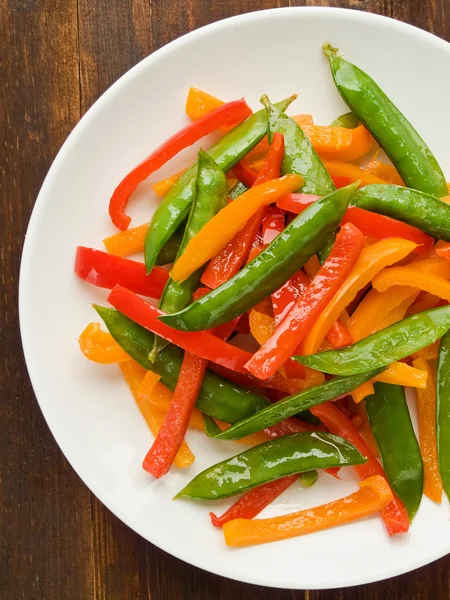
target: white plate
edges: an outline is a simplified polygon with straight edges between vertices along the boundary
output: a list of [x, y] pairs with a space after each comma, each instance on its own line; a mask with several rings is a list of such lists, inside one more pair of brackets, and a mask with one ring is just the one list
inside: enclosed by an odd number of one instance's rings
[[[68, 460], [93, 493], [115, 514], [143, 537], [180, 559], [217, 574], [250, 583], [287, 588], [332, 588], [371, 582], [409, 571], [450, 552], [450, 526], [448, 504], [437, 507], [425, 498], [409, 534], [389, 540], [379, 517], [301, 538], [245, 549], [227, 549], [221, 531], [209, 525], [208, 510], [220, 512], [229, 502], [218, 505], [171, 500], [173, 494], [204, 468], [242, 449], [237, 444], [214, 442], [195, 432], [187, 436], [198, 459], [187, 471], [176, 471], [156, 482], [141, 469], [141, 461], [152, 440], [116, 367], [92, 364], [80, 354], [76, 338], [88, 322], [98, 319], [90, 304], [95, 301], [105, 304], [106, 292], [80, 282], [72, 272], [76, 245], [102, 247], [101, 239], [114, 231], [107, 212], [109, 196], [120, 179], [166, 137], [187, 122], [183, 109], [188, 88], [195, 85], [227, 100], [244, 96], [257, 109], [263, 92], [276, 101], [298, 91], [294, 112], [312, 113], [317, 123], [326, 123], [345, 111], [320, 48], [326, 39], [343, 50], [348, 57], [370, 73], [423, 134], [450, 178], [450, 120], [448, 116], [450, 46], [441, 40], [405, 24], [363, 12], [314, 8], [292, 8], [258, 12], [222, 21], [186, 35], [148, 57], [113, 85], [84, 116], [61, 149], [44, 183], [32, 215], [23, 255], [20, 285], [20, 316], [24, 351], [34, 390], [51, 431]], [[356, 479], [349, 470], [341, 483], [324, 474], [311, 490], [292, 489], [265, 511], [265, 515], [281, 514], [338, 498], [356, 489]], [[145, 183], [131, 204], [135, 225], [149, 218], [157, 199]], [[168, 165], [163, 173], [171, 173], [186, 165], [193, 153], [192, 149]]]

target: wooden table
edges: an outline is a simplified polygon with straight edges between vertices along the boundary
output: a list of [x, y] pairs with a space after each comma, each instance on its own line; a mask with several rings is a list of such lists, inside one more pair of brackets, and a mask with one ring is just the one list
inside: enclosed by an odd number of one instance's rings
[[0, 0], [0, 122], [2, 151], [0, 157], [0, 334], [1, 338], [0, 405], [1, 422], [0, 445], [0, 597], [4, 600], [212, 600], [250, 599], [267, 600], [344, 600], [350, 599], [373, 600], [448, 600], [450, 596], [450, 557], [391, 581], [342, 591], [310, 592], [277, 591], [233, 582], [198, 570], [160, 551], [122, 524], [94, 497], [69, 466], [49, 432], [34, 397], [23, 360], [17, 320], [17, 284], [23, 240], [33, 204], [49, 166], [66, 137], [87, 109], [117, 78], [148, 54], [188, 31], [229, 16], [265, 8], [292, 5], [344, 6], [383, 14], [412, 23], [450, 41], [450, 14], [447, 0], [321, 0], [315, 1], [261, 0]]

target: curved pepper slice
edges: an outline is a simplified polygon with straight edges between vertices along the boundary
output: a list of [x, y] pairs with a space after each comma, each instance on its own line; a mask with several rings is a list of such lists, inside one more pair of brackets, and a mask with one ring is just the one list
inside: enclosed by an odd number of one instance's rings
[[374, 277], [372, 284], [375, 289], [382, 292], [395, 285], [408, 286], [425, 291], [450, 302], [450, 283], [442, 277], [429, 273], [423, 272], [411, 266], [404, 267], [393, 267], [383, 270]]
[[156, 265], [149, 275], [145, 275], [145, 267], [143, 263], [112, 255], [99, 250], [78, 246], [77, 248], [74, 269], [78, 276], [89, 283], [99, 287], [111, 289], [117, 284], [122, 285], [135, 293], [154, 298], [160, 297], [168, 280], [168, 272]]
[[183, 149], [195, 143], [203, 137], [225, 125], [243, 121], [253, 113], [243, 98], [220, 106], [203, 117], [198, 121], [187, 126], [179, 131], [167, 140], [153, 152], [139, 165], [130, 172], [117, 186], [110, 200], [109, 211], [113, 223], [121, 230], [126, 229], [131, 221], [130, 217], [125, 214], [124, 210], [131, 195], [138, 185], [152, 173], [160, 168]]
[[341, 286], [353, 267], [364, 245], [364, 235], [350, 223], [343, 226], [337, 235], [336, 240], [330, 255], [326, 260], [306, 290], [277, 328], [273, 336], [257, 351], [246, 365], [247, 369], [254, 375], [264, 380], [277, 371], [289, 358], [303, 339], [311, 325]]
[[419, 429], [419, 436], [420, 448], [423, 460], [424, 472], [424, 492], [426, 496], [436, 503], [440, 503], [442, 496], [442, 482], [439, 470], [439, 464], [436, 432], [436, 387], [434, 375], [428, 363], [423, 358], [418, 358], [413, 361], [415, 367], [427, 371], [430, 384], [424, 390], [417, 390], [417, 405]]
[[402, 186], [405, 185], [396, 168], [392, 165], [373, 160], [369, 163], [365, 169], [369, 172], [391, 184]]
[[405, 397], [404, 389], [400, 386], [377, 383], [375, 387], [375, 395], [366, 398], [366, 409], [370, 424], [378, 446], [380, 450], [383, 466], [392, 487], [406, 507], [411, 522], [420, 505], [423, 489], [423, 465], [419, 447], [414, 431]]
[[[312, 408], [311, 412], [320, 419], [329, 430], [334, 434], [342, 436], [355, 446], [367, 458], [367, 462], [363, 465], [356, 465], [355, 469], [360, 478], [364, 480], [375, 475], [379, 475], [385, 478], [386, 474], [374, 454], [370, 449], [357, 430], [346, 416], [331, 402], [326, 402]], [[381, 511], [382, 516], [389, 536], [408, 531], [409, 527], [409, 521], [407, 512], [401, 500], [394, 494], [392, 500]]]
[[239, 547], [271, 542], [290, 538], [311, 533], [347, 523], [369, 515], [382, 509], [392, 501], [393, 495], [389, 486], [383, 477], [377, 475], [360, 482], [360, 489], [356, 492], [341, 499], [316, 507], [277, 517], [256, 520], [248, 519], [236, 519], [225, 524], [223, 529], [226, 545]]
[[335, 177], [343, 177], [347, 178], [352, 182], [360, 182], [360, 186], [363, 186], [371, 184], [387, 184], [387, 182], [359, 167], [342, 161], [323, 159], [323, 163], [330, 176]]
[[90, 360], [102, 364], [111, 364], [124, 362], [131, 359], [130, 355], [115, 341], [109, 333], [100, 330], [100, 324], [96, 322], [92, 322], [86, 326], [78, 339], [81, 352]]
[[[139, 394], [139, 389], [146, 373], [145, 369], [139, 365], [136, 361], [131, 360], [126, 363], [122, 363], [120, 366], [122, 373], [132, 393], [137, 405], [151, 432], [156, 438], [161, 427], [164, 417], [156, 411], [152, 410], [152, 408]], [[195, 458], [189, 447], [184, 440], [174, 458], [174, 464], [180, 468], [185, 468], [194, 462]]]
[[450, 306], [445, 306], [413, 315], [344, 349], [327, 351], [317, 354], [306, 356], [298, 356], [294, 358], [305, 365], [320, 371], [343, 376], [366, 372], [368, 369], [381, 368], [406, 357], [435, 341], [450, 329]]
[[381, 269], [406, 257], [417, 246], [412, 242], [396, 238], [388, 238], [363, 249], [357, 262], [349, 276], [335, 296], [322, 313], [304, 340], [302, 349], [304, 354], [311, 354], [317, 351], [331, 326], [341, 313], [356, 296], [358, 292], [366, 286]]
[[374, 140], [366, 128], [362, 124], [354, 128], [349, 128], [337, 126], [328, 126], [306, 125], [306, 124], [301, 127], [314, 148], [322, 159], [336, 160], [344, 162], [348, 162], [356, 159], [368, 153], [374, 146]]
[[217, 255], [221, 250], [245, 224], [252, 215], [260, 208], [275, 202], [282, 195], [293, 191], [302, 186], [303, 178], [298, 175], [286, 175], [281, 178], [268, 181], [250, 189], [224, 208], [209, 221], [188, 243], [184, 253], [178, 258], [169, 275], [176, 281], [183, 281], [197, 269], [210, 259]]
[[256, 486], [286, 476], [321, 468], [359, 465], [365, 463], [365, 458], [347, 441], [334, 435], [320, 432], [312, 432], [280, 437], [255, 447], [212, 466], [203, 471], [178, 493], [175, 498], [188, 498], [202, 500], [212, 500], [229, 497], [246, 491]]

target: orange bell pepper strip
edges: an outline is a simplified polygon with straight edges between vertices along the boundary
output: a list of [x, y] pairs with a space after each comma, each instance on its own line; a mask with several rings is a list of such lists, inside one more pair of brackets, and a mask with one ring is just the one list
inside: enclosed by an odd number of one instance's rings
[[[161, 427], [164, 417], [149, 404], [146, 400], [140, 396], [139, 391], [141, 385], [147, 373], [145, 369], [132, 359], [130, 361], [120, 364], [121, 371], [130, 389], [138, 407], [152, 434], [156, 438]], [[174, 464], [180, 468], [185, 468], [194, 462], [195, 458], [186, 442], [183, 442], [174, 460]]]
[[184, 357], [174, 393], [167, 413], [164, 417], [161, 427], [154, 441], [143, 462], [143, 468], [157, 479], [165, 475], [172, 465], [185, 437], [189, 423], [190, 417], [202, 385], [207, 366], [207, 360], [185, 351]]
[[81, 352], [90, 360], [102, 364], [110, 364], [119, 363], [131, 360], [131, 358], [108, 332], [101, 331], [99, 322], [92, 322], [86, 326], [78, 339]]
[[358, 491], [341, 499], [316, 507], [281, 516], [264, 519], [235, 519], [224, 524], [223, 531], [227, 546], [239, 547], [265, 543], [287, 539], [345, 524], [367, 516], [383, 509], [393, 500], [393, 494], [386, 480], [379, 474], [360, 482]]
[[402, 362], [394, 362], [382, 373], [369, 382], [354, 390], [351, 394], [356, 404], [357, 404], [366, 397], [374, 394], [373, 382], [381, 382], [398, 385], [423, 389], [427, 387], [427, 372], [410, 366]]
[[423, 348], [417, 352], [412, 355], [413, 359], [422, 358], [424, 361], [435, 360], [438, 358], [438, 354], [439, 350], [440, 340], [437, 341]]
[[[414, 261], [408, 265], [425, 273], [428, 273], [442, 277], [445, 279], [450, 279], [450, 262], [444, 258], [437, 256], [435, 257], [430, 257]], [[439, 252], [440, 248], [435, 251]]]
[[450, 260], [450, 243], [445, 243], [445, 245], [443, 245], [435, 250], [437, 256]]
[[379, 271], [403, 258], [413, 251], [416, 246], [413, 242], [397, 238], [387, 238], [363, 249], [358, 260], [347, 279], [317, 320], [304, 340], [302, 348], [303, 354], [313, 354], [318, 350], [325, 336], [333, 323], [361, 290], [369, 283]]
[[450, 282], [440, 276], [424, 272], [412, 266], [406, 266], [404, 267], [392, 267], [388, 269], [384, 269], [373, 278], [372, 285], [378, 291], [383, 292], [396, 285], [409, 286], [425, 291], [438, 297], [450, 302]]
[[388, 164], [375, 160], [373, 160], [366, 166], [365, 170], [378, 177], [384, 180], [388, 183], [400, 186], [404, 186], [405, 185], [401, 177], [396, 169], [393, 165]]
[[139, 184], [151, 174], [159, 169], [182, 150], [192, 145], [205, 136], [225, 125], [233, 124], [244, 120], [253, 113], [243, 98], [220, 106], [205, 115], [196, 122], [190, 124], [178, 131], [155, 150], [142, 162], [123, 178], [112, 194], [109, 205], [109, 213], [112, 220], [118, 229], [126, 230], [132, 219], [125, 213], [125, 209], [132, 194]]
[[198, 120], [208, 113], [224, 104], [223, 101], [195, 87], [191, 87], [189, 90], [186, 102], [186, 113], [188, 117], [194, 121]]
[[159, 181], [152, 185], [155, 192], [158, 196], [163, 197], [165, 196], [185, 171], [187, 169], [182, 169], [182, 170], [170, 176]]
[[272, 179], [247, 191], [217, 213], [189, 242], [184, 252], [175, 263], [170, 273], [171, 278], [177, 282], [182, 282], [209, 260], [217, 255], [222, 249], [245, 225], [252, 215], [262, 207], [275, 202], [283, 194], [292, 192], [302, 186], [304, 181], [301, 176], [290, 174], [277, 179]]
[[373, 395], [375, 392], [374, 387], [372, 381], [369, 381], [354, 390], [351, 395], [355, 403], [358, 405], [368, 396]]
[[[263, 220], [267, 213], [268, 207], [264, 206], [254, 213], [246, 224], [207, 265], [201, 277], [202, 283], [212, 289], [216, 288], [227, 281], [238, 272], [248, 257]], [[276, 131], [273, 137], [272, 143], [261, 170], [254, 184], [258, 185], [266, 181], [280, 176], [282, 162], [284, 154], [284, 137]]]
[[429, 309], [434, 308], [446, 302], [437, 297], [432, 294], [426, 293], [419, 296], [419, 299], [412, 304], [405, 315], [409, 316], [422, 312]]
[[442, 498], [442, 482], [439, 470], [436, 431], [436, 385], [434, 375], [427, 361], [422, 358], [416, 358], [413, 363], [416, 368], [425, 370], [428, 374], [430, 384], [424, 389], [417, 390], [417, 403], [419, 430], [419, 443], [423, 461], [424, 471], [424, 492], [426, 496], [436, 503], [440, 503]]
[[145, 238], [148, 227], [148, 223], [119, 232], [108, 237], [103, 240], [104, 245], [109, 253], [120, 257], [126, 257], [143, 251]]
[[361, 168], [351, 164], [340, 161], [333, 161], [325, 159], [322, 161], [330, 176], [340, 176], [348, 178], [352, 182], [361, 181], [361, 186], [372, 184], [388, 184], [385, 180], [372, 174]]
[[309, 329], [344, 282], [355, 264], [364, 245], [364, 236], [357, 228], [350, 224], [346, 224], [342, 227], [337, 236], [330, 254], [310, 284], [277, 328], [275, 332], [253, 356], [245, 366], [254, 375], [261, 379], [265, 379], [270, 376], [282, 366], [291, 356], [306, 335]]
[[352, 129], [336, 126], [311, 126], [304, 123], [301, 127], [316, 151], [322, 159], [335, 160], [346, 162], [354, 160], [368, 153], [373, 147], [375, 142], [368, 130], [362, 125]]
[[[359, 477], [363, 480], [375, 475], [386, 476], [383, 468], [358, 431], [347, 417], [331, 402], [326, 402], [311, 408], [311, 412], [321, 420], [330, 432], [345, 438], [359, 450], [368, 459], [365, 464], [354, 467]], [[394, 534], [408, 531], [409, 527], [409, 521], [407, 512], [401, 500], [393, 493], [393, 498], [381, 511], [382, 516], [388, 533], [391, 537]]]

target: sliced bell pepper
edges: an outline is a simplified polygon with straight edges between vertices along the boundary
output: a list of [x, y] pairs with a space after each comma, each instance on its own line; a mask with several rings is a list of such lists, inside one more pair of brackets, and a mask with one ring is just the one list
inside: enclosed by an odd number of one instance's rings
[[232, 174], [242, 183], [248, 188], [252, 187], [255, 183], [259, 173], [256, 172], [250, 167], [241, 161], [234, 166], [232, 170]]
[[376, 176], [357, 166], [347, 163], [341, 161], [324, 159], [322, 162], [331, 177], [340, 176], [349, 178], [351, 182], [361, 181], [360, 185], [363, 186], [371, 184], [387, 184], [387, 182], [379, 177]]
[[100, 324], [96, 322], [92, 322], [86, 326], [78, 339], [81, 352], [90, 360], [102, 364], [110, 364], [119, 363], [131, 360], [130, 356], [113, 338], [109, 333], [100, 330]]
[[442, 498], [442, 482], [439, 470], [436, 430], [436, 389], [435, 378], [430, 366], [423, 358], [418, 358], [413, 361], [414, 367], [426, 371], [428, 375], [429, 384], [426, 388], [417, 390], [417, 405], [419, 429], [419, 438], [420, 450], [422, 455], [424, 470], [424, 492], [426, 496], [436, 503], [440, 503]]
[[[330, 402], [326, 402], [311, 408], [311, 412], [320, 419], [329, 430], [329, 431], [346, 439], [353, 445], [367, 458], [367, 462], [363, 465], [355, 466], [355, 469], [360, 478], [364, 480], [375, 475], [386, 477], [385, 472], [375, 456], [351, 422], [339, 409]], [[401, 500], [393, 493], [393, 498], [381, 511], [382, 516], [388, 533], [391, 536], [395, 534], [408, 531], [409, 527], [409, 521], [407, 512]]]
[[104, 239], [103, 242], [108, 252], [109, 253], [118, 256], [123, 257], [138, 253], [143, 251], [146, 232], [148, 228], [148, 223], [123, 231], [114, 234]]
[[345, 224], [337, 235], [335, 243], [329, 257], [322, 266], [310, 285], [297, 301], [295, 305], [277, 328], [275, 334], [257, 351], [246, 365], [247, 369], [256, 376], [262, 379], [269, 377], [288, 360], [297, 347], [302, 341], [311, 325], [336, 293], [346, 279], [356, 262], [364, 244], [364, 236], [357, 228], [350, 224]]
[[424, 293], [424, 295], [420, 294], [418, 300], [413, 303], [409, 308], [407, 312], [407, 316], [411, 316], [420, 312], [434, 308], [444, 305], [445, 301], [444, 301], [437, 297], [432, 294]]
[[440, 247], [435, 250], [436, 254], [440, 257], [450, 260], [450, 243], [445, 243], [445, 245]]
[[440, 340], [437, 341], [423, 348], [417, 352], [412, 355], [412, 358], [416, 359], [417, 358], [421, 358], [426, 361], [432, 360], [436, 360], [438, 357], [440, 344]]
[[189, 90], [186, 102], [186, 115], [194, 121], [199, 120], [206, 114], [224, 104], [223, 101], [195, 87], [191, 87]]
[[362, 125], [352, 129], [336, 126], [322, 126], [301, 124], [302, 129], [310, 141], [316, 151], [322, 159], [336, 160], [344, 162], [348, 162], [361, 157], [369, 152], [373, 147], [375, 142], [368, 130]]
[[440, 276], [421, 271], [411, 266], [403, 267], [392, 267], [379, 272], [373, 279], [372, 284], [375, 289], [381, 292], [387, 291], [390, 287], [399, 285], [404, 286], [408, 286], [428, 292], [433, 295], [446, 300], [450, 303], [450, 282]]
[[283, 319], [294, 305], [296, 301], [309, 285], [311, 280], [304, 274], [302, 270], [298, 270], [283, 286], [271, 294], [273, 311], [276, 325], [280, 324]]
[[282, 195], [278, 200], [276, 204], [281, 209], [291, 212], [295, 214], [299, 214], [321, 197], [313, 194], [295, 193]]
[[269, 207], [267, 214], [263, 220], [261, 226], [262, 243], [263, 247], [268, 246], [283, 230], [285, 226], [285, 215], [279, 208], [273, 207]]
[[388, 238], [363, 249], [358, 260], [349, 276], [331, 301], [319, 317], [303, 342], [302, 350], [304, 354], [311, 354], [317, 351], [331, 326], [357, 294], [362, 289], [372, 280], [375, 275], [385, 267], [406, 257], [417, 246], [413, 242], [397, 238]]
[[[419, 270], [425, 273], [430, 273], [436, 275], [445, 279], [450, 279], [450, 262], [444, 258], [437, 256], [433, 257], [431, 256], [423, 259], [418, 259], [407, 265]], [[436, 252], [440, 250], [437, 248]]]
[[365, 168], [368, 172], [384, 180], [388, 183], [403, 186], [405, 185], [401, 177], [396, 169], [393, 165], [387, 164], [376, 160], [372, 160]]
[[392, 362], [384, 372], [377, 376], [371, 381], [364, 384], [352, 392], [352, 397], [357, 404], [367, 397], [374, 394], [374, 390], [373, 383], [377, 382], [423, 389], [427, 387], [427, 372], [410, 366], [402, 362]]
[[220, 106], [196, 122], [187, 126], [176, 133], [160, 146], [146, 159], [129, 173], [117, 186], [110, 200], [109, 211], [113, 223], [121, 230], [127, 229], [131, 221], [130, 217], [126, 215], [124, 211], [131, 195], [138, 185], [152, 173], [160, 168], [183, 149], [195, 143], [205, 136], [223, 126], [243, 121], [253, 113], [243, 98]]
[[202, 385], [207, 366], [206, 360], [188, 352], [185, 353], [177, 384], [170, 403], [169, 410], [165, 416], [160, 429], [154, 441], [143, 462], [143, 468], [156, 478], [160, 478], [168, 472], [184, 440], [192, 412]]
[[386, 480], [382, 476], [376, 475], [361, 482], [358, 491], [341, 499], [316, 507], [281, 516], [264, 519], [237, 519], [225, 523], [223, 529], [226, 545], [238, 547], [277, 541], [311, 533], [350, 522], [384, 509], [392, 502], [393, 494]]
[[[267, 207], [264, 206], [248, 219], [246, 224], [225, 246], [218, 255], [211, 259], [204, 271], [201, 278], [202, 283], [214, 290], [235, 275], [244, 263], [248, 255], [263, 220], [267, 213]], [[284, 150], [284, 138], [280, 133], [274, 136], [262, 169], [255, 182], [256, 186], [266, 181], [280, 176]]]
[[337, 190], [338, 189], [348, 186], [351, 182], [352, 184], [352, 178], [337, 175], [333, 175], [335, 176], [332, 176], [332, 180]]
[[77, 246], [74, 270], [79, 277], [89, 283], [102, 288], [112, 289], [117, 284], [122, 285], [135, 293], [158, 299], [161, 295], [169, 277], [167, 271], [158, 266], [154, 267], [149, 275], [145, 274], [145, 264], [128, 259], [115, 256], [99, 250]]
[[159, 310], [122, 286], [115, 286], [107, 299], [115, 308], [141, 326], [188, 351], [202, 358], [209, 360], [227, 368], [245, 373], [247, 372], [243, 365], [250, 359], [250, 353], [224, 342], [207, 331], [193, 332], [184, 332], [175, 330], [161, 322], [158, 317], [164, 314]]
[[181, 177], [187, 169], [183, 169], [178, 172], [170, 176], [159, 181], [152, 185], [154, 192], [160, 197], [164, 197], [169, 191], [180, 177]]
[[[156, 439], [161, 427], [164, 417], [157, 411], [153, 410], [151, 406], [139, 395], [139, 389], [147, 371], [134, 360], [131, 360], [125, 363], [121, 363], [120, 367], [123, 375], [133, 395], [139, 410], [144, 418], [150, 430]], [[174, 459], [174, 464], [180, 468], [185, 468], [194, 462], [195, 458], [189, 447], [185, 441], [183, 441]]]

